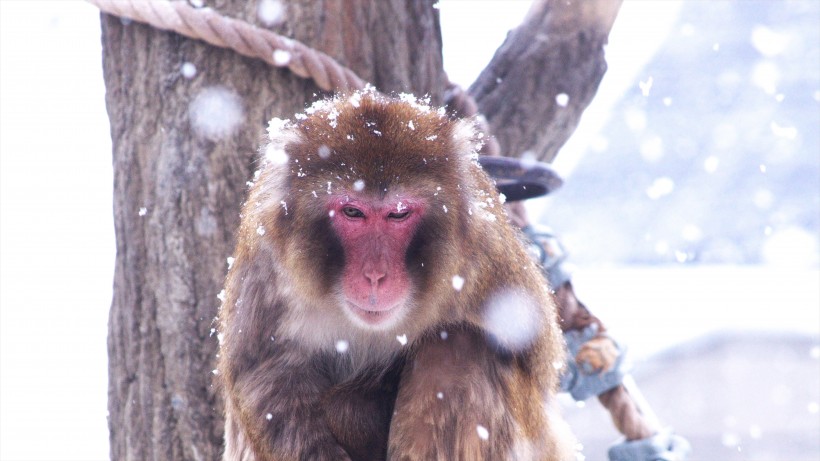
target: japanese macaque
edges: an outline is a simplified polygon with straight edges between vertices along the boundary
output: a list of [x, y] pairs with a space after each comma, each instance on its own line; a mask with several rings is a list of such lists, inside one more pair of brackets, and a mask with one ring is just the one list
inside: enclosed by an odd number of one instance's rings
[[563, 345], [549, 288], [507, 219], [494, 185], [476, 161], [481, 139], [470, 122], [452, 119], [411, 96], [387, 97], [368, 90], [316, 103], [292, 123], [274, 119], [269, 127], [270, 141], [244, 207], [234, 262], [229, 271], [220, 317], [221, 347], [219, 368], [226, 404], [226, 460], [558, 460], [572, 457], [547, 410], [557, 386]]

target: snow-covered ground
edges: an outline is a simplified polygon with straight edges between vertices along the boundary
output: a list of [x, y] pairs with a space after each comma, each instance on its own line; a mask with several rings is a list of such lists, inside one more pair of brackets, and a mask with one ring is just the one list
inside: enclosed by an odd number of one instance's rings
[[816, 269], [794, 266], [620, 266], [579, 268], [573, 280], [578, 296], [597, 315], [602, 319], [614, 335], [629, 343], [634, 358], [642, 359], [671, 347], [704, 335], [721, 332], [786, 332], [820, 335], [820, 272]]
[[[85, 2], [37, 2], [0, 0], [0, 245], [0, 460], [102, 460], [108, 458], [106, 410], [107, 389], [106, 338], [115, 248], [111, 204], [112, 183], [110, 139], [104, 105], [97, 10]], [[812, 335], [820, 344], [820, 274], [816, 266], [804, 267], [781, 260], [779, 265], [748, 267], [740, 266], [580, 267], [574, 280], [580, 297], [629, 347], [635, 357], [644, 358], [707, 333], [724, 330]], [[484, 35], [486, 29], [468, 27], [444, 39], [452, 42], [461, 37], [470, 47], [494, 47], [527, 7], [514, 3], [519, 12], [511, 16], [491, 44], [475, 42], [465, 34]], [[464, 53], [450, 49], [446, 62], [453, 76]], [[478, 58], [478, 70], [491, 55], [491, 51]], [[449, 19], [444, 5], [441, 18], [446, 29]], [[614, 72], [619, 66], [613, 61], [609, 71]], [[466, 86], [470, 77], [458, 77]]]

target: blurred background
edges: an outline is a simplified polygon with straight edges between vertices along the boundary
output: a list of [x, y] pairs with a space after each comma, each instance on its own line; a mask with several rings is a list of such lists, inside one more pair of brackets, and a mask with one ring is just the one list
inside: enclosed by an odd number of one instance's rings
[[[691, 441], [695, 460], [820, 460], [820, 2], [815, 0], [673, 1], [626, 0], [620, 12], [607, 47], [608, 73], [577, 131], [555, 160], [566, 184], [553, 195], [527, 203], [532, 220], [551, 227], [565, 245], [576, 268], [573, 281], [578, 295], [629, 350], [637, 383], [663, 423]], [[111, 148], [102, 77], [99, 17], [96, 8], [81, 1], [0, 1], [0, 443], [1, 460], [100, 460], [108, 458], [106, 337], [115, 248], [113, 227]], [[440, 1], [446, 69], [452, 80], [468, 88], [505, 36], [525, 16], [529, 1]], [[563, 397], [564, 412], [588, 460], [602, 460], [619, 435], [596, 400], [579, 403]]]

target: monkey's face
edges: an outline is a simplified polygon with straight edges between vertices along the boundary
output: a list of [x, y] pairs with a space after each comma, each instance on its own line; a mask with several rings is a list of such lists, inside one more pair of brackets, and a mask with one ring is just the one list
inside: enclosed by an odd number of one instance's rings
[[461, 272], [460, 242], [469, 228], [471, 198], [464, 192], [472, 189], [476, 142], [472, 124], [452, 121], [442, 113], [416, 103], [398, 101], [367, 93], [356, 94], [346, 99], [334, 99], [314, 105], [292, 125], [278, 120], [271, 132], [271, 143], [266, 149], [268, 169], [255, 186], [247, 213], [262, 213], [272, 232], [264, 236], [274, 243], [283, 262], [278, 272], [288, 279], [288, 295], [305, 307], [293, 314], [332, 323], [334, 328], [343, 327], [347, 319], [357, 330], [384, 333], [399, 329], [403, 332], [418, 331], [442, 319], [453, 302], [452, 278]]
[[409, 244], [416, 232], [425, 211], [424, 200], [398, 195], [381, 199], [367, 196], [342, 195], [332, 197], [327, 207], [333, 230], [339, 237], [345, 256], [345, 264], [340, 278], [341, 290], [345, 313], [352, 322], [366, 328], [385, 329], [397, 324], [404, 316], [409, 308], [408, 301], [411, 297], [412, 283], [405, 265], [405, 257]]

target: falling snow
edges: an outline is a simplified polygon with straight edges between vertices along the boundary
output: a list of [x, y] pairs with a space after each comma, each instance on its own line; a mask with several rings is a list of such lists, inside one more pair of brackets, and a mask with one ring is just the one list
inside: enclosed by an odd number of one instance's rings
[[261, 236], [265, 235], [266, 231], [263, 225], [260, 224], [256, 229], [256, 233]]
[[321, 145], [318, 149], [317, 153], [318, 153], [319, 157], [323, 159], [328, 159], [331, 154], [331, 148], [326, 145]]
[[484, 318], [488, 330], [504, 344], [512, 350], [519, 350], [528, 346], [536, 337], [541, 329], [543, 312], [538, 304], [534, 302], [532, 298], [524, 293], [513, 290], [503, 290], [493, 295], [487, 303]]
[[529, 170], [533, 168], [538, 164], [538, 160], [535, 154], [532, 150], [528, 150], [523, 152], [520, 160], [522, 168]]
[[568, 104], [569, 100], [569, 96], [565, 93], [561, 93], [556, 95], [555, 99], [557, 104], [562, 107], [566, 107]]
[[268, 27], [276, 26], [284, 22], [285, 18], [285, 9], [280, 0], [260, 0], [257, 7], [257, 14], [261, 22]]
[[790, 126], [781, 126], [776, 122], [772, 121], [770, 124], [770, 128], [773, 134], [777, 137], [785, 138], [789, 140], [793, 140], [797, 137], [798, 131], [796, 127]]
[[188, 115], [194, 130], [200, 135], [211, 140], [220, 140], [233, 135], [245, 118], [241, 100], [235, 92], [223, 86], [213, 86], [204, 89], [197, 94], [189, 105]]
[[146, 215], [147, 213], [147, 208], [143, 207], [141, 207], [138, 212], [138, 215], [141, 217]]
[[400, 335], [396, 336], [397, 341], [402, 345], [406, 345], [408, 340], [407, 341], [407, 337], [404, 333], [403, 335]]
[[760, 54], [768, 58], [772, 58], [781, 54], [787, 49], [790, 41], [789, 37], [762, 25], [758, 25], [752, 30], [751, 39], [751, 43]]
[[777, 89], [782, 77], [781, 71], [777, 65], [771, 61], [760, 61], [753, 67], [751, 82], [761, 89], [767, 94], [774, 95], [777, 93]]
[[703, 167], [706, 172], [711, 174], [716, 172], [718, 167], [720, 163], [720, 159], [715, 156], [709, 156], [704, 160]]
[[664, 147], [662, 138], [658, 136], [649, 136], [640, 143], [640, 153], [643, 159], [651, 163], [657, 163], [664, 157]]
[[344, 353], [348, 350], [349, 346], [349, 345], [348, 341], [344, 340], [339, 340], [335, 342], [335, 347], [338, 353]]
[[272, 55], [273, 61], [275, 65], [280, 67], [285, 66], [289, 64], [292, 58], [291, 52], [284, 50], [279, 49], [274, 51]]
[[452, 284], [453, 288], [457, 291], [461, 291], [464, 285], [465, 279], [462, 277], [458, 275], [454, 275], [452, 278]]
[[662, 197], [670, 194], [674, 191], [675, 185], [674, 181], [670, 178], [666, 176], [655, 179], [653, 182], [646, 190], [646, 194], [650, 199], [656, 200]]
[[483, 440], [488, 440], [489, 436], [489, 432], [488, 429], [481, 425], [477, 425], [476, 429], [477, 431], [478, 436]]
[[181, 73], [184, 77], [188, 79], [192, 79], [196, 75], [197, 71], [196, 66], [192, 63], [188, 62], [184, 62], [181, 67]]
[[[771, 94], [770, 103], [782, 102], [778, 110], [786, 111], [786, 105], [796, 100], [808, 102], [815, 104], [820, 101], [820, 91], [813, 89], [805, 92], [803, 88], [795, 86], [791, 88], [786, 84], [791, 84], [794, 80], [790, 74], [782, 59], [776, 60], [772, 58], [783, 58], [785, 53], [793, 53], [803, 57], [808, 56], [816, 55], [816, 45], [811, 44], [804, 36], [801, 36], [798, 28], [780, 30], [776, 25], [766, 26], [749, 27], [744, 25], [745, 37], [739, 37], [749, 39], [753, 47], [752, 51], [756, 50], [761, 55], [756, 58], [761, 59], [759, 67], [755, 67], [754, 76], [755, 84]], [[760, 210], [766, 210], [768, 215], [776, 219], [771, 220], [770, 225], [765, 225], [756, 222], [752, 222], [747, 226], [748, 234], [756, 234], [768, 236], [772, 236], [776, 235], [784, 229], [784, 226], [795, 223], [781, 207], [780, 203], [786, 203], [782, 193], [776, 189], [772, 189], [777, 200], [772, 204], [773, 197], [772, 193], [759, 193], [753, 191], [753, 195], [747, 194], [744, 197], [751, 197], [755, 206]], [[799, 144], [809, 155], [813, 155], [814, 149], [805, 149], [805, 146], [815, 144], [807, 144], [805, 140], [816, 134], [808, 131], [805, 124], [797, 118], [784, 117], [778, 118], [776, 122], [772, 122], [771, 119], [758, 121], [757, 126], [763, 128], [756, 132], [747, 131], [745, 127], [739, 125], [738, 129], [744, 136], [748, 133], [750, 138], [759, 139], [771, 139], [776, 130], [770, 123], [776, 124], [778, 127], [788, 129], [792, 127], [796, 129], [795, 133], [799, 139], [797, 143], [790, 144]], [[715, 180], [712, 182], [726, 182], [722, 179], [731, 171], [736, 168], [735, 161], [728, 153], [720, 152], [710, 149], [707, 143], [699, 152], [705, 155], [715, 151], [713, 167], [710, 172], [709, 163], [703, 162], [703, 168], [711, 173], [720, 172], [720, 178], [716, 177], [708, 178]], [[806, 229], [810, 234], [814, 236], [812, 240], [806, 240], [802, 237], [799, 237], [797, 242], [802, 242], [810, 246], [800, 251], [796, 249], [787, 248], [788, 240], [781, 237], [777, 239], [781, 243], [771, 246], [772, 250], [782, 251], [786, 251], [794, 257], [800, 257], [800, 254], [812, 254], [812, 244], [816, 255], [817, 245], [816, 229], [807, 227]], [[738, 437], [745, 437], [757, 438], [764, 436], [768, 437], [774, 429], [766, 425], [765, 429], [755, 425], [746, 425], [736, 428]], [[758, 177], [753, 179], [764, 179], [767, 181], [777, 173], [786, 170], [785, 164], [776, 162], [776, 156], [764, 158], [769, 166], [769, 177], [762, 178]], [[682, 312], [685, 311], [687, 315], [691, 315], [688, 307], [684, 308], [675, 308], [680, 303], [676, 296], [669, 296], [664, 299], [670, 301], [672, 306], [656, 303], [654, 310], [657, 310], [657, 305], [662, 305], [667, 306], [664, 310], [674, 317], [676, 311]], [[596, 249], [594, 239], [586, 238], [585, 234], [584, 238], [580, 237], [574, 238], [578, 243], [574, 251], [573, 259], [577, 260], [579, 255], [579, 251], [591, 244]], [[684, 27], [684, 32], [690, 36], [695, 34], [700, 35], [704, 35], [709, 31], [700, 25], [696, 27], [690, 24]], [[185, 78], [194, 78], [198, 76], [196, 66], [192, 65], [195, 73], [190, 77], [186, 74], [185, 64], [180, 68], [177, 62], [177, 68], [171, 70], [176, 72], [176, 76]], [[748, 81], [752, 78], [753, 74], [749, 73], [738, 74], [737, 79], [733, 84], [739, 91], [740, 85]], [[674, 158], [677, 153], [678, 146], [672, 138], [664, 136], [664, 140], [669, 142], [669, 153], [668, 158]], [[676, 111], [690, 104], [691, 100], [683, 97], [679, 94], [675, 93]], [[736, 317], [743, 318], [747, 318], [755, 312], [764, 312], [766, 309], [761, 305], [758, 309], [752, 308], [748, 308], [749, 304], [744, 304], [744, 315]], [[754, 162], [753, 152], [738, 143], [736, 151], [741, 153], [750, 161]], [[771, 322], [782, 322], [790, 315], [779, 315], [768, 318], [765, 324], [761, 322], [761, 325], [771, 327]], [[729, 55], [735, 45], [727, 40], [721, 48], [721, 58]], [[820, 347], [815, 346], [811, 348], [806, 348], [800, 353], [809, 354], [816, 359], [820, 357]], [[756, 166], [764, 160], [761, 158], [757, 163], [750, 163], [751, 172], [748, 165], [744, 165], [744, 174], [755, 173]], [[674, 174], [675, 181], [679, 182], [680, 195], [684, 195], [684, 186], [688, 181]], [[701, 166], [702, 158], [692, 157], [691, 170], [697, 170], [704, 171], [697, 167]], [[691, 214], [683, 219], [696, 219], [690, 211], [697, 211], [695, 206], [687, 207], [683, 201], [685, 214]], [[589, 216], [595, 216], [597, 213], [582, 213], [583, 217], [583, 221], [587, 228], [590, 228]], [[680, 233], [680, 225], [670, 226], [672, 234], [669, 238], [674, 241], [677, 233]], [[801, 400], [800, 407], [801, 412], [805, 413], [809, 408], [808, 406], [812, 400]], [[817, 304], [810, 300], [816, 299], [809, 296], [806, 310], [812, 310], [816, 311]], [[637, 340], [642, 338], [641, 334], [624, 334], [623, 337], [629, 340]], [[773, 22], [773, 16], [760, 16], [756, 16], [760, 22]], [[670, 320], [670, 323], [675, 324], [676, 328], [671, 329], [673, 334], [678, 330], [682, 330], [685, 326], [678, 326], [679, 320], [674, 321]], [[618, 247], [622, 241], [614, 237], [611, 241], [607, 238], [607, 243], [614, 243], [613, 247]], [[739, 290], [733, 291], [726, 289], [725, 292], [738, 293], [749, 293], [750, 287], [744, 287], [743, 291]], [[745, 272], [739, 272], [733, 277], [728, 280], [734, 280], [749, 275]], [[640, 305], [642, 301], [636, 300], [633, 293], [631, 303], [622, 304], [632, 307], [636, 303]], [[607, 237], [616, 235], [616, 228], [607, 227]], [[626, 153], [623, 151], [612, 152], [612, 157], [626, 157]], [[795, 289], [789, 284], [780, 284], [789, 287], [780, 296], [787, 295]], [[646, 271], [649, 275], [666, 269], [654, 267]], [[712, 39], [706, 36], [705, 48], [708, 50], [713, 43]], [[613, 181], [622, 181], [627, 177], [616, 174], [613, 177]], [[205, 3], [200, 0], [191, 0], [190, 3], [200, 7]], [[771, 283], [771, 278], [767, 278], [765, 282], [758, 285], [767, 285], [770, 287], [778, 284]], [[703, 315], [703, 318], [713, 320], [717, 317], [730, 317], [726, 316]], [[651, 114], [650, 117], [654, 129], [657, 119], [655, 114]], [[700, 81], [693, 81], [691, 87], [699, 87], [703, 86]], [[736, 113], [729, 110], [725, 113], [727, 117], [736, 117]], [[703, 121], [697, 120], [697, 124], [702, 123], [706, 125], [710, 125], [710, 120], [706, 120], [705, 116]], [[260, 0], [255, 3], [261, 9], [266, 2], [265, 0]], [[659, 77], [659, 86], [654, 89], [655, 93], [661, 90], [661, 80], [659, 75], [654, 75]], [[781, 136], [776, 140], [781, 142], [789, 140], [787, 136]], [[650, 403], [657, 405], [665, 405], [664, 398], [659, 401]], [[813, 202], [809, 202], [804, 205], [808, 208], [815, 209]], [[713, 232], [713, 228], [709, 228], [706, 232], [706, 239], [710, 238], [709, 234]], [[678, 278], [679, 272], [673, 272], [669, 279]], [[264, 14], [259, 13], [259, 19], [261, 23], [265, 22]], [[567, 226], [566, 220], [562, 217], [562, 222], [553, 224]], [[143, 214], [143, 209], [140, 209], [140, 216], [144, 216], [149, 212], [146, 208]], [[4, 410], [11, 418], [12, 412], [7, 406]], [[672, 293], [676, 285], [670, 284], [670, 289], [665, 291]], [[635, 215], [636, 216], [650, 212], [638, 210]], [[743, 93], [731, 93], [737, 95], [739, 99], [744, 99]], [[612, 146], [622, 146], [613, 138]], [[610, 186], [610, 192], [612, 189], [612, 183], [605, 181], [604, 186]], [[594, 293], [596, 290], [585, 291], [585, 296], [590, 296], [590, 293]], [[802, 184], [799, 187], [795, 185], [796, 188], [810, 191], [814, 189], [809, 188], [803, 189]], [[687, 134], [694, 140], [697, 133], [690, 133]], [[779, 372], [779, 364], [773, 367], [774, 372]], [[766, 173], [766, 166], [761, 164], [761, 171]], [[668, 339], [669, 335], [665, 333], [663, 336], [671, 343], [675, 342]], [[763, 245], [746, 245], [750, 247], [760, 248]], [[669, 421], [673, 424], [684, 424], [680, 421]], [[719, 443], [721, 432], [717, 431], [717, 439]], [[52, 420], [56, 421], [60, 418], [45, 418], [45, 420]], [[761, 290], [760, 293], [767, 293], [774, 290], [769, 289], [768, 291]], [[577, 183], [578, 179], [574, 178], [569, 183]], [[726, 199], [732, 203], [734, 195]], [[732, 326], [739, 318], [732, 318]], [[287, 162], [287, 157], [282, 156], [283, 163]], [[693, 199], [692, 204], [703, 203]], [[659, 237], [659, 233], [655, 229], [655, 238]], [[682, 431], [683, 435], [688, 435], [693, 433]], [[597, 452], [592, 456], [597, 456], [605, 452]], [[599, 306], [605, 306], [609, 303], [598, 303]], [[737, 23], [742, 24], [742, 17], [738, 19]], [[618, 315], [613, 315], [613, 321], [617, 320]], [[816, 278], [813, 278], [808, 282], [815, 283]], [[734, 267], [732, 270], [746, 270], [746, 268], [739, 269]], [[702, 113], [708, 116], [708, 111], [703, 110]], [[690, 16], [694, 18], [701, 18], [704, 16]], [[718, 154], [723, 160], [718, 162]], [[719, 388], [714, 385], [713, 381], [711, 388]], [[760, 108], [765, 110], [766, 106], [761, 105]], [[625, 221], [634, 221], [630, 214], [630, 219]], [[778, 302], [768, 304], [771, 305], [778, 305]], [[82, 366], [75, 363], [72, 367]], [[767, 183], [767, 187], [776, 185]], [[632, 277], [628, 280], [634, 280], [638, 277]], [[799, 290], [800, 284], [794, 284]], [[654, 312], [647, 308], [645, 312]], [[696, 284], [689, 284], [689, 286], [699, 286]], [[51, 27], [51, 29], [61, 29], [57, 27]], [[752, 114], [747, 113], [743, 115], [751, 116]], [[553, 213], [553, 215], [562, 215], [559, 213]], [[636, 229], [646, 229], [637, 226]], [[712, 280], [712, 278], [707, 278], [707, 282]], [[668, 105], [665, 98], [664, 105]], [[629, 236], [634, 236], [634, 233], [630, 233]], [[784, 277], [784, 280], [793, 281]], [[698, 268], [694, 270], [700, 271], [702, 269]], [[444, 331], [442, 336], [447, 336]], [[681, 116], [686, 115], [682, 111]], [[777, 300], [773, 296], [771, 300]], [[221, 335], [217, 336], [221, 341]], [[657, 337], [662, 335], [650, 335]], [[752, 285], [750, 282], [745, 285]], [[754, 382], [748, 385], [753, 386]], [[771, 118], [771, 113], [767, 115]], [[702, 147], [699, 143], [697, 147]], [[630, 187], [625, 187], [625, 189], [630, 189]], [[696, 199], [700, 197], [692, 196]], [[633, 219], [637, 223], [640, 221]], [[736, 260], [731, 262], [741, 262]], [[788, 275], [793, 275], [791, 271]], [[30, 412], [30, 407], [26, 410]], [[751, 49], [749, 45], [745, 46]], [[713, 51], [716, 48], [712, 46]], [[279, 152], [281, 155], [285, 152]], [[565, 197], [570, 194], [566, 193]], [[788, 36], [788, 40], [784, 39]], [[689, 62], [697, 62], [693, 60]], [[784, 133], [792, 133], [788, 131]], [[678, 285], [682, 284], [678, 281]], [[803, 285], [807, 285], [804, 281]], [[765, 421], [761, 423], [765, 425]], [[731, 178], [726, 178], [733, 181]], [[655, 213], [650, 213], [654, 216]], [[761, 112], [768, 112], [764, 110]], [[791, 174], [787, 172], [784, 174]]]
[[639, 83], [639, 87], [641, 91], [643, 96], [649, 96], [651, 88], [652, 88], [654, 80], [652, 76], [649, 76], [647, 80], [645, 81], [640, 81]]

